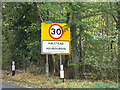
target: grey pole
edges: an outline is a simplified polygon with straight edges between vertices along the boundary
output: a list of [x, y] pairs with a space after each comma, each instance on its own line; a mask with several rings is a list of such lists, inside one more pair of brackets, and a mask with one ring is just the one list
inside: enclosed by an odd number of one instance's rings
[[60, 55], [60, 65], [62, 65], [62, 55]]
[[46, 81], [49, 81], [49, 68], [48, 59], [48, 55], [46, 55]]
[[[48, 55], [46, 55], [46, 80], [49, 81], [49, 68], [48, 59]], [[48, 21], [44, 22], [47, 24], [52, 24], [52, 22]]]
[[62, 62], [62, 55], [60, 55], [60, 78], [62, 81], [63, 84], [64, 82], [64, 72]]

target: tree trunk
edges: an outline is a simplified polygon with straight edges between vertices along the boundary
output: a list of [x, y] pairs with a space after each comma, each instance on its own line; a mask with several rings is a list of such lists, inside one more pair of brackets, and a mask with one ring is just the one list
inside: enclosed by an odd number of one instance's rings
[[[120, 3], [117, 2], [117, 6], [118, 10], [117, 9], [118, 18], [117, 16], [118, 20], [117, 23], [117, 27], [116, 27], [118, 31], [118, 67], [120, 64]], [[118, 74], [118, 79], [119, 81], [117, 82], [120, 82], [120, 72], [119, 74], [120, 70], [120, 67], [118, 70], [119, 76]], [[119, 87], [120, 89], [120, 86]]]
[[82, 34], [81, 30], [82, 28], [81, 27], [83, 26], [80, 26], [80, 32], [79, 45], [80, 55], [79, 64], [80, 66], [79, 67], [80, 79], [82, 79], [82, 64], [81, 66], [82, 62], [82, 39], [81, 32]]
[[54, 76], [54, 62], [52, 56], [53, 55], [49, 55], [49, 70]]
[[[65, 55], [65, 56], [64, 68], [67, 68], [67, 65], [69, 61], [69, 55]], [[70, 17], [70, 12], [68, 10], [67, 15], [67, 20], [66, 22], [68, 25]], [[70, 2], [69, 7], [71, 4]]]
[[[108, 39], [109, 39], [108, 35], [109, 29], [109, 17], [107, 13], [106, 16], [106, 28], [105, 32], [106, 30], [107, 40], [107, 51], [108, 55], [107, 53], [108, 59], [111, 54], [108, 53], [110, 53], [109, 50], [109, 43]], [[112, 49], [111, 52], [112, 54]], [[111, 44], [112, 44], [112, 43], [111, 42]], [[112, 61], [112, 60], [111, 59], [111, 61]]]
[[[76, 24], [72, 24], [71, 27], [72, 41], [72, 62], [77, 65], [74, 66], [75, 71], [74, 69], [75, 73], [75, 76], [73, 77], [77, 79], [77, 77], [78, 79], [80, 75], [79, 72], [79, 65], [78, 67], [79, 61], [78, 55], [77, 42], [76, 38], [77, 32], [76, 34], [77, 27], [76, 29]], [[76, 20], [76, 14], [74, 13], [72, 13], [72, 19], [75, 20]]]
[[[83, 66], [82, 63], [82, 32], [83, 30], [82, 25], [80, 25], [79, 30], [79, 36], [80, 34], [79, 39], [79, 51], [80, 49], [79, 54], [80, 57], [79, 62], [79, 78], [82, 79]], [[79, 20], [82, 21], [81, 16], [81, 15], [80, 13]], [[84, 69], [85, 69], [85, 68], [84, 67]]]

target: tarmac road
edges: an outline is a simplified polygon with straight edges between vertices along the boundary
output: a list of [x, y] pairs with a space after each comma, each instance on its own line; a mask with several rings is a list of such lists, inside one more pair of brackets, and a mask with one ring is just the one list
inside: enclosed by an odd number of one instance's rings
[[[25, 89], [26, 90], [26, 89], [30, 89], [31, 90], [30, 88], [27, 87], [24, 87], [24, 86], [12, 85], [12, 84], [8, 84], [8, 83], [2, 83], [0, 82], [0, 90], [1, 90], [2, 87], [2, 90], [11, 89], [12, 90], [12, 87], [15, 90], [15, 88], [19, 90], [21, 89], [22, 90], [23, 89], [23, 90]], [[25, 88], [23, 89], [23, 88]]]

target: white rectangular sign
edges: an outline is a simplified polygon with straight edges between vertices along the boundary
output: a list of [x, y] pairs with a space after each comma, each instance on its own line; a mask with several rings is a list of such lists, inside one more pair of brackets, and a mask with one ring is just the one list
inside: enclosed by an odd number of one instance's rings
[[70, 53], [70, 48], [69, 41], [42, 41], [42, 53], [48, 53], [49, 55], [49, 53], [53, 54], [64, 53]]

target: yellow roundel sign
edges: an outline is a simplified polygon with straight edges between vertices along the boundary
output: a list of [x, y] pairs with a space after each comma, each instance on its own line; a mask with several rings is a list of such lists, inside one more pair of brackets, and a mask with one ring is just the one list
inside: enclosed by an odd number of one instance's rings
[[70, 29], [66, 23], [43, 23], [45, 22], [41, 23], [41, 54], [70, 54]]

